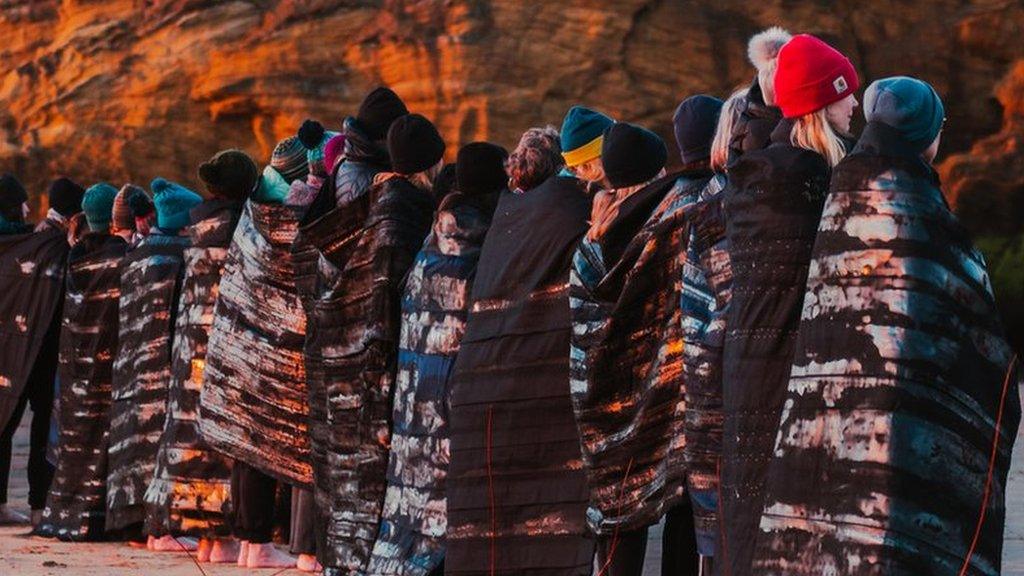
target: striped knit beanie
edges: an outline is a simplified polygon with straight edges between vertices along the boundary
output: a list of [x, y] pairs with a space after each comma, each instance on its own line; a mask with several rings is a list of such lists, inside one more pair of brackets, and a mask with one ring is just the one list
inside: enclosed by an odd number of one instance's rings
[[566, 166], [570, 168], [578, 166], [601, 156], [602, 140], [602, 135], [606, 129], [614, 123], [613, 119], [597, 111], [581, 106], [573, 106], [566, 115], [561, 128], [560, 141], [562, 153]]
[[304, 179], [308, 173], [307, 151], [297, 136], [291, 136], [279, 142], [272, 153], [270, 164], [289, 184], [293, 181]]
[[132, 210], [129, 200], [133, 195], [140, 194], [145, 195], [145, 191], [141, 188], [135, 185], [129, 183], [124, 185], [117, 194], [114, 200], [112, 214], [113, 220], [112, 227], [115, 231], [120, 230], [129, 230], [133, 231], [136, 229], [135, 220], [135, 215]]

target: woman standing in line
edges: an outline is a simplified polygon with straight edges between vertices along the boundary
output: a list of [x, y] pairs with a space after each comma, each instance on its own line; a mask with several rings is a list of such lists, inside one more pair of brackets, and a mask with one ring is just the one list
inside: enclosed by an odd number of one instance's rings
[[558, 174], [564, 164], [553, 127], [528, 130], [508, 160], [511, 193], [501, 197], [482, 249], [466, 331], [454, 369], [451, 402], [451, 460], [448, 479], [448, 525], [445, 573], [451, 575], [510, 574], [556, 576], [583, 576], [591, 573], [594, 546], [585, 524], [587, 489], [569, 391], [569, 345], [571, 330], [568, 299], [568, 278], [573, 252], [586, 229], [591, 203], [579, 179]]
[[854, 95], [860, 81], [848, 58], [813, 36], [799, 34], [781, 49], [775, 80], [776, 101], [785, 117], [773, 131], [769, 148], [746, 153], [729, 169], [729, 184], [724, 193], [726, 233], [734, 276], [723, 357], [724, 434], [721, 471], [720, 538], [717, 567], [724, 576], [744, 576], [750, 573], [751, 558], [761, 512], [765, 472], [775, 438], [786, 387], [812, 247], [827, 190], [831, 169], [846, 155], [846, 146], [840, 135], [848, 132], [851, 116], [858, 103]]
[[805, 576], [833, 573], [855, 576], [905, 574], [952, 576], [959, 574], [999, 575], [1002, 554], [1007, 474], [1021, 412], [1018, 400], [1019, 363], [1005, 338], [983, 257], [946, 203], [933, 163], [946, 113], [934, 88], [914, 78], [896, 77], [875, 81], [864, 94], [866, 127], [854, 151], [835, 168], [811, 262], [804, 305], [778, 437], [767, 477], [765, 502], [752, 574]]

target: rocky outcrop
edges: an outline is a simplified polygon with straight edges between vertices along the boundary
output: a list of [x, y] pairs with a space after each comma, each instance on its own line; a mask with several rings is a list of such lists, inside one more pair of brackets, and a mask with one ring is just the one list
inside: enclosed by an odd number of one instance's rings
[[[356, 107], [362, 95], [376, 84], [390, 84], [414, 109], [436, 120], [455, 152], [459, 144], [484, 137], [512, 146], [523, 129], [533, 124], [558, 123], [569, 104], [583, 101], [624, 119], [645, 123], [669, 137], [671, 112], [678, 100], [697, 91], [723, 95], [753, 75], [745, 56], [745, 41], [753, 32], [772, 23], [821, 34], [850, 54], [864, 79], [905, 72], [930, 80], [949, 102], [946, 150], [963, 150], [1000, 127], [1000, 105], [989, 95], [1019, 56], [1020, 6], [1013, 1], [953, 0], [870, 3], [848, 0], [830, 3], [673, 0], [489, 0], [218, 0], [0, 0], [0, 161], [0, 169], [16, 171], [37, 191], [53, 174], [66, 173], [88, 183], [97, 180], [148, 182], [156, 174], [196, 186], [195, 166], [218, 149], [237, 146], [265, 161], [277, 139], [293, 132], [305, 117], [316, 117], [334, 128]], [[1003, 140], [979, 142], [964, 159], [950, 160], [958, 189], [966, 189], [987, 157], [1020, 158]], [[1002, 118], [1018, 117], [1020, 82], [1005, 80], [997, 93], [1012, 92]]]

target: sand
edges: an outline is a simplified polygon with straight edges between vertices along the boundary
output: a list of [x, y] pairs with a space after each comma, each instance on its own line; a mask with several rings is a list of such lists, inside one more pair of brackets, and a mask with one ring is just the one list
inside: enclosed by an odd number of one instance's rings
[[[186, 576], [221, 576], [250, 574], [268, 576], [279, 574], [291, 576], [305, 574], [297, 570], [247, 569], [231, 565], [202, 564], [200, 569], [185, 553], [156, 553], [131, 548], [121, 543], [64, 543], [54, 540], [26, 536], [26, 527], [0, 528], [0, 576], [127, 576], [131, 575]], [[1015, 445], [1013, 462], [1007, 494], [1008, 511], [1004, 544], [1003, 576], [1024, 576], [1024, 439], [1019, 435]], [[28, 449], [28, 413], [14, 439], [14, 457], [9, 490], [9, 501], [14, 508], [27, 514], [27, 481], [25, 473]], [[659, 571], [660, 530], [654, 529], [651, 534], [644, 574], [656, 575]]]

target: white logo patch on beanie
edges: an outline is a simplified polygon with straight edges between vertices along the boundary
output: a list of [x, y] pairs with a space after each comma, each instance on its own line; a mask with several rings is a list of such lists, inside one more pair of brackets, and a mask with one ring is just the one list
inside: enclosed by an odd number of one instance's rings
[[847, 82], [843, 76], [838, 76], [833, 82], [833, 86], [837, 94], [841, 94], [847, 90], [848, 86]]

